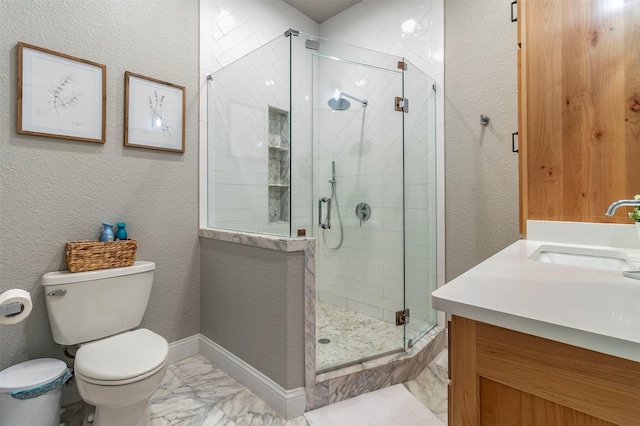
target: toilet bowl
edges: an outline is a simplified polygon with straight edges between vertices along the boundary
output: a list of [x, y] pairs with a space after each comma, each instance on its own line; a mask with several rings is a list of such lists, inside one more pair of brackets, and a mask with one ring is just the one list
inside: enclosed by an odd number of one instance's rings
[[153, 262], [137, 261], [133, 266], [75, 273], [60, 271], [44, 274], [42, 283], [45, 288], [47, 311], [54, 341], [64, 346], [79, 345], [74, 362], [75, 377], [79, 392], [84, 401], [96, 407], [93, 426], [135, 426], [148, 424], [148, 399], [160, 385], [166, 373], [169, 348], [166, 339], [147, 329], [139, 328], [149, 299], [155, 267]]
[[94, 415], [94, 425], [128, 425], [135, 426], [148, 424], [148, 399], [160, 385], [167, 371], [168, 343], [164, 338], [146, 329], [139, 329], [82, 345], [76, 353], [75, 366], [75, 376], [79, 392], [84, 401], [96, 407]]

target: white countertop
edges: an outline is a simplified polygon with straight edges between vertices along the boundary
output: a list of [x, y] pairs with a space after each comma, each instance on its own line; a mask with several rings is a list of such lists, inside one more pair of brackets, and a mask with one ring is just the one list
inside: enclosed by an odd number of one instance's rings
[[[621, 272], [600, 270], [583, 267], [552, 264], [529, 260], [529, 256], [542, 244], [565, 245], [620, 250], [620, 246], [614, 247], [598, 244], [602, 242], [609, 244], [613, 241], [628, 240], [626, 233], [631, 235], [632, 244], [636, 244], [634, 225], [593, 224], [595, 228], [589, 228], [590, 245], [582, 244], [571, 244], [563, 241], [563, 233], [554, 232], [559, 222], [546, 223], [539, 221], [529, 226], [528, 240], [518, 241], [435, 291], [431, 294], [434, 308], [455, 315], [635, 361], [640, 362], [640, 280], [624, 277]], [[624, 248], [630, 259], [640, 268], [640, 249]], [[544, 230], [554, 230], [551, 238], [549, 232], [532, 232], [533, 227], [540, 227]], [[625, 233], [622, 239], [611, 238], [612, 231]], [[573, 226], [573, 231], [584, 229], [585, 224]], [[544, 235], [547, 241], [533, 240]], [[598, 235], [608, 237], [598, 242]], [[571, 222], [561, 224], [571, 228]]]

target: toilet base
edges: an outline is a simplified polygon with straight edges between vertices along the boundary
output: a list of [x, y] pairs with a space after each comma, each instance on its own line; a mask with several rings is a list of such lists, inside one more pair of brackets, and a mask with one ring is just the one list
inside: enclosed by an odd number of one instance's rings
[[166, 361], [161, 367], [150, 375], [139, 380], [124, 384], [115, 384], [108, 386], [87, 382], [85, 377], [76, 372], [76, 381], [80, 395], [85, 402], [96, 407], [94, 415], [93, 426], [147, 426], [149, 422], [149, 398], [160, 385], [165, 375], [168, 365]]
[[149, 404], [147, 399], [144, 400], [132, 405], [123, 407], [122, 406], [114, 407], [96, 407], [94, 417], [93, 426], [118, 426], [122, 425], [133, 426], [149, 426]]
[[93, 426], [94, 419], [95, 407], [91, 406], [88, 407], [84, 409], [83, 420], [82, 426]]

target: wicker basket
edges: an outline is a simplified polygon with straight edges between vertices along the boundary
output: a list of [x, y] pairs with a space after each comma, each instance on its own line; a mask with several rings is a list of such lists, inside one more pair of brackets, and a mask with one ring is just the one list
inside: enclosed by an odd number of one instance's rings
[[86, 241], [78, 242], [66, 242], [65, 257], [69, 272], [78, 272], [129, 266], [133, 266], [136, 256], [137, 244], [137, 240], [120, 240], [111, 242]]

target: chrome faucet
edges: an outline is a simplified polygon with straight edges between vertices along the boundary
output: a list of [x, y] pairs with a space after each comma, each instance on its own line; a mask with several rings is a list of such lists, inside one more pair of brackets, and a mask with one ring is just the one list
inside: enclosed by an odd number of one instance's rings
[[640, 200], [620, 200], [613, 202], [608, 208], [606, 212], [606, 216], [613, 216], [615, 212], [619, 207], [626, 206], [631, 206], [640, 207]]

